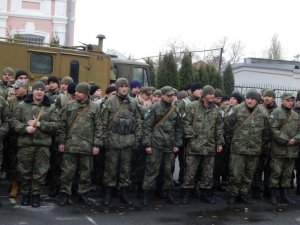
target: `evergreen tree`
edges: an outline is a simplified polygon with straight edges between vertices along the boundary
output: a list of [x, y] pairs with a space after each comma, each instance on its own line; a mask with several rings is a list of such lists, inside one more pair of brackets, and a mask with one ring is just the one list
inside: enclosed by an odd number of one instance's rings
[[209, 80], [209, 84], [215, 88], [218, 88], [223, 91], [224, 89], [222, 78], [219, 72], [218, 71], [215, 67], [215, 66], [210, 64], [206, 64], [206, 72], [208, 75]]
[[189, 52], [185, 52], [181, 62], [181, 67], [179, 71], [179, 78], [180, 90], [184, 88], [188, 83], [192, 83], [194, 79], [193, 72], [191, 56]]
[[156, 88], [160, 88], [167, 85], [167, 86], [171, 86], [177, 89], [179, 89], [179, 85], [177, 69], [177, 64], [176, 64], [174, 56], [172, 52], [168, 52], [170, 53], [165, 54], [162, 60], [160, 61], [158, 70], [157, 74], [156, 83]]
[[233, 92], [235, 84], [234, 79], [234, 78], [231, 65], [229, 64], [228, 64], [223, 74], [224, 91], [224, 94], [227, 95], [231, 95], [232, 91]]
[[145, 62], [150, 66], [149, 69], [149, 76], [148, 78], [149, 86], [154, 86], [155, 84], [155, 74], [154, 63], [152, 59], [151, 58], [147, 58], [146, 60], [145, 58]]
[[205, 85], [209, 83], [209, 79], [208, 74], [206, 68], [206, 64], [202, 64], [204, 65], [201, 65], [199, 69], [197, 71], [195, 78], [195, 82], [199, 82], [203, 85]]

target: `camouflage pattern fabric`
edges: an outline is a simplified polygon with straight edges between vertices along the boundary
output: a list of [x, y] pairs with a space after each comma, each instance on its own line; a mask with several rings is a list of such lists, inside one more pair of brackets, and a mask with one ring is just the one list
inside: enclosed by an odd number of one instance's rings
[[172, 170], [174, 162], [174, 154], [169, 152], [163, 152], [154, 148], [152, 148], [152, 152], [151, 154], [147, 154], [146, 161], [146, 166], [144, 179], [143, 184], [143, 189], [146, 190], [150, 190], [155, 182], [160, 172], [160, 168], [162, 167], [163, 176], [162, 189], [165, 190], [171, 189], [173, 186], [173, 181]]
[[21, 194], [26, 195], [37, 195], [41, 194], [42, 189], [45, 182], [46, 177], [49, 166], [49, 157], [50, 159], [49, 147], [45, 146], [28, 146], [24, 147], [20, 147], [17, 155], [18, 161], [17, 168], [19, 176], [20, 186], [20, 190]]
[[71, 191], [73, 179], [76, 172], [77, 167], [79, 172], [78, 187], [78, 194], [82, 195], [90, 191], [91, 184], [91, 180], [90, 173], [92, 169], [92, 162], [93, 158], [92, 155], [85, 154], [67, 153], [69, 152], [63, 154], [62, 169], [61, 177], [60, 182], [61, 180], [60, 192], [67, 193], [65, 194], [71, 195], [72, 191]]
[[197, 170], [199, 165], [201, 165], [200, 178], [200, 187], [204, 189], [211, 189], [213, 184], [213, 179], [214, 161], [214, 157], [215, 156], [211, 155], [210, 155], [188, 154], [186, 161], [187, 166], [182, 187], [183, 188], [188, 188], [190, 189], [195, 187], [195, 178]]
[[106, 149], [105, 156], [105, 162], [104, 177], [103, 182], [104, 186], [109, 187], [114, 187], [118, 185], [120, 187], [128, 187], [131, 183], [131, 179], [130, 175], [131, 169], [132, 151], [130, 147], [122, 149]]
[[232, 153], [230, 154], [229, 165], [229, 193], [231, 196], [246, 195], [247, 195], [250, 186], [252, 182], [254, 173], [256, 170], [257, 165], [259, 158], [259, 157], [255, 155], [251, 155], [241, 154]]
[[278, 158], [272, 157], [270, 164], [271, 174], [270, 173], [269, 183], [269, 187], [279, 188], [279, 180], [280, 182], [280, 187], [285, 188], [290, 188], [291, 183], [292, 173], [294, 169], [295, 163], [295, 159], [293, 158]]

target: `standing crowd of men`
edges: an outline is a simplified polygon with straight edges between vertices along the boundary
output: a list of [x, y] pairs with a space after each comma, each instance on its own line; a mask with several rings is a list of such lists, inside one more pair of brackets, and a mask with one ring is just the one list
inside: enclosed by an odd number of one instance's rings
[[[248, 91], [245, 96], [235, 90], [230, 96], [224, 96], [220, 90], [208, 85], [203, 86], [199, 83], [189, 84], [186, 89], [178, 92], [174, 87], [165, 86], [158, 90], [153, 87], [142, 87], [139, 81], [128, 82], [126, 78], [120, 78], [105, 90], [105, 97], [102, 97], [102, 89], [96, 84], [83, 82], [75, 84], [71, 77], [65, 77], [60, 81], [56, 76], [44, 77], [29, 87], [27, 71], [20, 70], [15, 73], [11, 68], [5, 67], [0, 84], [0, 165], [10, 181], [9, 197], [15, 198], [19, 192], [22, 196], [21, 205], [36, 207], [41, 205], [41, 193], [45, 184], [49, 187], [49, 197], [58, 197], [58, 205], [63, 206], [69, 204], [70, 196], [76, 191], [80, 203], [90, 206], [94, 203], [88, 195], [93, 185], [101, 185], [103, 192], [103, 206], [111, 206], [113, 194], [119, 194], [121, 202], [127, 205], [133, 205], [127, 192], [136, 191], [142, 205], [147, 206], [150, 200], [149, 191], [154, 190], [157, 197], [164, 198], [170, 204], [179, 204], [173, 193], [174, 185], [181, 186], [180, 204], [188, 204], [191, 195], [198, 197], [206, 203], [215, 204], [214, 192], [226, 189], [228, 193], [228, 203], [233, 204], [237, 202], [248, 203], [250, 190], [255, 198], [269, 197], [272, 204], [277, 204], [280, 192], [281, 201], [290, 204], [296, 204], [288, 193], [293, 184], [293, 176], [295, 168], [297, 184], [296, 194], [300, 194], [300, 163], [299, 154], [300, 132], [300, 91], [296, 97], [286, 92], [281, 95], [281, 105], [277, 108], [275, 91], [267, 88], [260, 93], [253, 89]], [[179, 162], [179, 179], [175, 182], [173, 178], [176, 156]]]

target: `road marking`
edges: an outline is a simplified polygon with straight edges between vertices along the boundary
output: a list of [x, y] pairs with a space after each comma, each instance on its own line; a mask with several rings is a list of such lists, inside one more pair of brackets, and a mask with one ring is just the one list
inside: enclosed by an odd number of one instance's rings
[[84, 215], [85, 218], [94, 225], [98, 225], [92, 218], [86, 215]]

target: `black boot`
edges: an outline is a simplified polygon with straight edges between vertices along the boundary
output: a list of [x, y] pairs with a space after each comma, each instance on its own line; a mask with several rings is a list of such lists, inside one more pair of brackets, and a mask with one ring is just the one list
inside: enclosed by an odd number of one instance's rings
[[102, 204], [105, 206], [109, 206], [111, 203], [111, 191], [112, 191], [111, 187], [106, 187], [105, 189], [105, 193]]
[[85, 193], [78, 196], [78, 198], [79, 202], [87, 206], [91, 206], [93, 205], [93, 201], [89, 198], [87, 193]]
[[60, 193], [59, 196], [59, 200], [58, 205], [61, 206], [65, 206], [69, 204], [69, 195], [65, 193]]
[[236, 203], [237, 199], [237, 197], [235, 196], [230, 195], [228, 200], [228, 204], [232, 205]]
[[238, 201], [239, 199], [239, 202], [246, 204], [251, 204], [252, 203], [249, 199], [244, 193], [243, 195], [239, 196]]
[[296, 192], [295, 193], [296, 195], [300, 195], [300, 184], [297, 184]]
[[178, 203], [174, 198], [172, 195], [172, 194], [171, 190], [167, 190], [166, 195], [167, 193], [166, 200], [167, 202], [174, 205], [178, 205]]
[[297, 203], [292, 199], [291, 199], [288, 193], [288, 188], [283, 188], [282, 193], [282, 199], [284, 203], [289, 204], [295, 205]]
[[28, 195], [23, 195], [21, 202], [21, 205], [24, 206], [29, 206], [30, 204], [30, 196]]
[[142, 205], [147, 206], [149, 205], [149, 201], [148, 192], [149, 191], [145, 190], [143, 192]]
[[270, 200], [271, 204], [276, 205], [277, 203], [277, 189], [273, 187], [268, 189], [270, 190]]
[[190, 190], [186, 188], [182, 188], [181, 191], [182, 198], [181, 199], [181, 204], [185, 204], [184, 205], [188, 204], [189, 200], [189, 198]]
[[127, 188], [123, 188], [125, 187], [121, 188], [121, 195], [120, 199], [122, 203], [123, 203], [130, 206], [133, 204], [132, 201], [131, 202], [128, 198], [127, 192]]
[[252, 192], [252, 194], [253, 198], [257, 199], [261, 199], [262, 195], [261, 197], [261, 192], [260, 187], [252, 187], [253, 194]]
[[31, 206], [35, 208], [40, 207], [40, 195], [32, 195], [31, 202]]
[[211, 195], [211, 189], [201, 189], [202, 194], [201, 195], [201, 199], [205, 202], [211, 204], [215, 204], [216, 202]]

